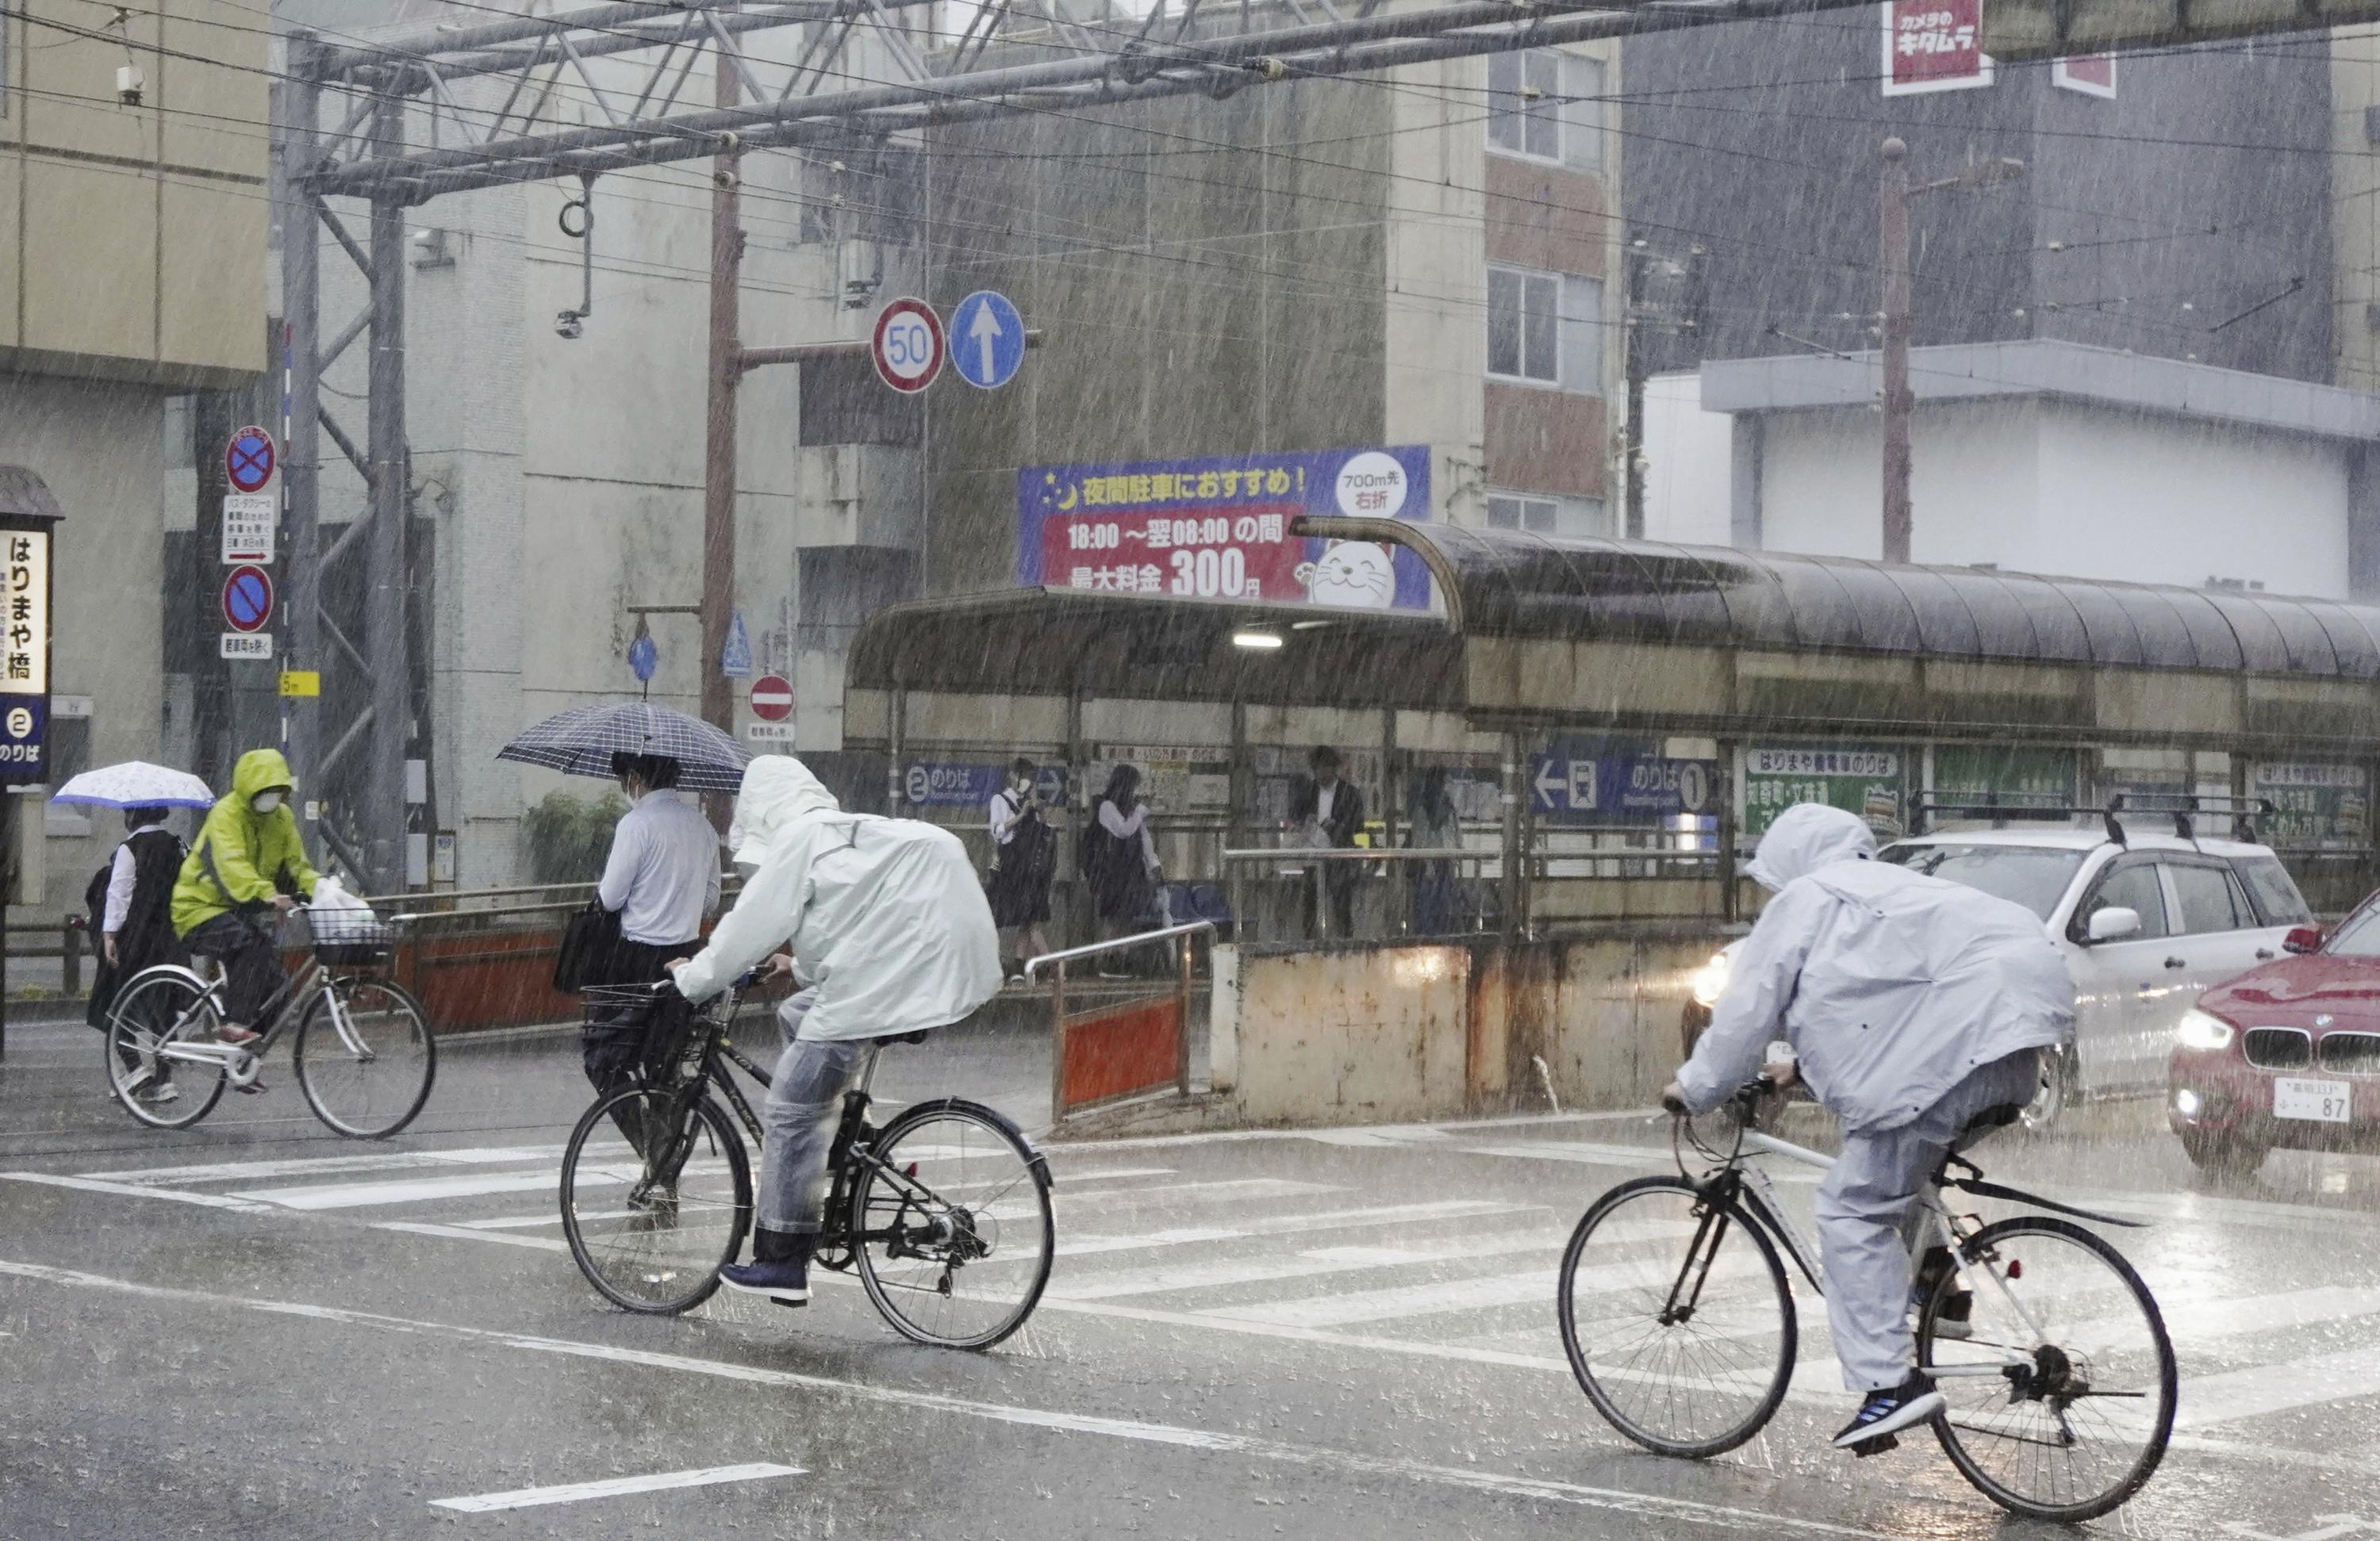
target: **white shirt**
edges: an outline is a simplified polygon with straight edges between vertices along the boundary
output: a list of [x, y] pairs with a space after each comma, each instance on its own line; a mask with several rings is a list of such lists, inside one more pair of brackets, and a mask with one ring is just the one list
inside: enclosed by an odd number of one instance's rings
[[604, 908], [621, 913], [623, 937], [630, 941], [661, 947], [697, 940], [704, 916], [717, 905], [721, 890], [721, 866], [716, 835], [698, 809], [673, 790], [656, 790], [643, 795], [618, 822], [598, 894]]
[[1318, 784], [1315, 821], [1318, 825], [1327, 824], [1333, 808], [1338, 783], [1334, 782], [1328, 784]]
[[1097, 816], [1101, 826], [1111, 836], [1128, 842], [1137, 835], [1141, 846], [1145, 868], [1153, 875], [1159, 870], [1159, 863], [1147, 821], [1148, 805], [1139, 802], [1129, 818], [1120, 813], [1112, 800], [1103, 799], [1099, 806]]
[[1004, 846], [1012, 842], [1026, 803], [1026, 795], [1011, 789], [1004, 789], [990, 799], [989, 806], [989, 820], [990, 835], [995, 844]]
[[130, 847], [131, 840], [143, 833], [164, 831], [165, 827], [161, 821], [138, 827], [116, 849], [113, 857], [102, 927], [103, 933], [112, 935], [120, 931], [125, 925], [135, 887], [136, 865]]

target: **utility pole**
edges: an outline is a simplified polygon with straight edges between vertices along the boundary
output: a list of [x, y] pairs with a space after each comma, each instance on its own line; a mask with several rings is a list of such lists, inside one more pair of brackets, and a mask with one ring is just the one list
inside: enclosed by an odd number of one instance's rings
[[1649, 260], [1644, 238], [1633, 240], [1627, 251], [1624, 347], [1626, 384], [1623, 454], [1624, 516], [1623, 533], [1630, 540], [1643, 539], [1645, 529], [1645, 467], [1644, 422], [1648, 359], [1644, 335], [1648, 320], [1646, 285]]
[[2025, 163], [2007, 156], [1972, 163], [1955, 176], [1912, 188], [1906, 161], [1907, 145], [1896, 136], [1882, 143], [1879, 209], [1879, 266], [1881, 278], [1882, 406], [1884, 419], [1882, 459], [1882, 554], [1884, 562], [1905, 563], [1912, 561], [1911, 425], [1914, 398], [1910, 381], [1910, 346], [1913, 328], [1909, 200], [1915, 196], [1935, 191], [1985, 188], [2022, 176]]
[[[703, 719], [723, 731], [733, 733], [733, 701], [728, 679], [721, 668], [733, 613], [736, 534], [737, 436], [738, 391], [744, 369], [740, 352], [740, 272], [745, 238], [740, 224], [739, 152], [731, 134], [713, 164], [713, 188], [703, 551], [700, 598], [700, 709]], [[741, 103], [736, 60], [722, 49], [717, 63], [717, 99], [720, 108], [733, 108]]]
[[1895, 136], [1883, 141], [1879, 215], [1882, 320], [1883, 446], [1882, 451], [1882, 558], [1888, 563], [1910, 563], [1912, 533], [1910, 419], [1913, 405], [1909, 381], [1909, 349], [1912, 326], [1910, 271], [1911, 247], [1908, 203], [1910, 191], [1905, 143]]

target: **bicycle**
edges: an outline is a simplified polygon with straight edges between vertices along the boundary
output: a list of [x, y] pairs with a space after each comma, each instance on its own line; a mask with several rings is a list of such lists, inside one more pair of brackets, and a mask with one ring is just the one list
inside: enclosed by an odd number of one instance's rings
[[[112, 1089], [126, 1110], [143, 1124], [164, 1129], [189, 1128], [213, 1110], [227, 1086], [245, 1090], [257, 1086], [265, 1057], [282, 1037], [294, 1032], [292, 1061], [298, 1083], [316, 1116], [334, 1132], [350, 1138], [385, 1138], [406, 1128], [427, 1102], [436, 1074], [435, 1044], [423, 1008], [406, 989], [372, 971], [385, 965], [406, 916], [383, 920], [370, 911], [298, 908], [309, 925], [310, 955], [272, 995], [261, 1015], [273, 1024], [254, 1041], [236, 1046], [217, 1040], [225, 1017], [222, 979], [180, 965], [154, 965], [128, 980], [110, 1007], [104, 1061]], [[135, 1094], [165, 1082], [179, 1094], [172, 1102]], [[249, 920], [258, 937], [273, 942], [273, 933]]]
[[[2156, 1303], [2127, 1260], [2098, 1234], [2057, 1215], [2134, 1229], [2139, 1225], [1988, 1182], [1958, 1147], [2016, 1114], [1998, 1108], [1972, 1122], [1922, 1191], [1916, 1236], [1917, 1361], [1949, 1400], [1932, 1427], [1947, 1456], [1969, 1482], [2003, 1509], [2029, 1518], [2074, 1523], [2107, 1513], [2132, 1497], [2157, 1469], [2172, 1430], [2178, 1387], [2176, 1359]], [[1681, 1115], [1672, 1133], [1681, 1174], [1636, 1179], [1608, 1191], [1583, 1216], [1565, 1252], [1557, 1289], [1561, 1334], [1574, 1375], [1595, 1407], [1625, 1437], [1660, 1454], [1697, 1458], [1723, 1454], [1755, 1437], [1781, 1404], [1797, 1359], [1798, 1324], [1779, 1244], [1812, 1289], [1824, 1293], [1815, 1242], [1786, 1219], [1769, 1174], [1745, 1159], [1762, 1151], [1823, 1170], [1833, 1161], [1755, 1126], [1776, 1084], [1764, 1075], [1733, 1095], [1733, 1145], [1715, 1149]], [[1984, 1223], [1946, 1205], [1945, 1188], [2048, 1210]], [[1687, 1146], [1717, 1166], [1698, 1178], [1688, 1169]], [[1898, 1443], [1888, 1435], [1857, 1448], [1864, 1455]], [[1686, 1239], [1682, 1263], [1658, 1244]]]
[[[856, 1086], [847, 1092], [827, 1160], [832, 1181], [813, 1268], [857, 1275], [876, 1309], [905, 1338], [936, 1346], [985, 1350], [1017, 1330], [1038, 1304], [1055, 1256], [1049, 1164], [1010, 1119], [990, 1108], [955, 1098], [912, 1103], [880, 1131], [868, 1119], [876, 1059], [888, 1042], [922, 1042], [923, 1032], [872, 1041]], [[603, 1297], [631, 1312], [665, 1316], [693, 1309], [719, 1289], [720, 1269], [739, 1255], [755, 1213], [748, 1150], [735, 1125], [758, 1147], [762, 1126], [727, 1064], [768, 1088], [771, 1075], [734, 1046], [729, 1032], [755, 976], [737, 980], [725, 1015], [686, 1006], [668, 985], [587, 989], [589, 1012], [643, 1012], [662, 1017], [635, 1083], [597, 1100], [579, 1120], [565, 1147], [559, 1194], [564, 1229], [579, 1270]], [[625, 1151], [598, 1148], [607, 1125], [628, 1138]], [[712, 1090], [722, 1092], [736, 1116], [732, 1123]]]

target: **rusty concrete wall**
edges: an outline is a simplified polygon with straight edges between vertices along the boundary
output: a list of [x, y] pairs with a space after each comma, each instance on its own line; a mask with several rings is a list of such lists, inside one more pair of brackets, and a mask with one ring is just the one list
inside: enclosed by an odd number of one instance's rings
[[1326, 953], [1236, 955], [1228, 977], [1219, 968], [1216, 1013], [1217, 1092], [1231, 1098], [1237, 1119], [1250, 1124], [1343, 1124], [1545, 1108], [1541, 1057], [1563, 1108], [1622, 1108], [1650, 1104], [1679, 1062], [1681, 1017], [1694, 973], [1724, 939], [1688, 928], [1660, 933], [1469, 946], [1383, 945]]

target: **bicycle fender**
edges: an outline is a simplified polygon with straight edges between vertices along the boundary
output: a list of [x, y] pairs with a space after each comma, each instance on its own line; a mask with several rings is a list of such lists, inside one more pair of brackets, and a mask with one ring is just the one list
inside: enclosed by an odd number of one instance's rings
[[1014, 1137], [1030, 1153], [1028, 1167], [1037, 1172], [1038, 1180], [1045, 1188], [1054, 1188], [1055, 1179], [1049, 1168], [1047, 1157], [1015, 1121], [995, 1109], [965, 1098], [944, 1098], [910, 1104], [904, 1109], [895, 1122], [907, 1121], [912, 1115], [930, 1111], [964, 1110], [990, 1122]]
[[2053, 1212], [2120, 1228], [2147, 1229], [2150, 1222], [2129, 1219], [2070, 1205], [1994, 1183], [1978, 1179], [1966, 1179], [1948, 1185], [1981, 1196], [2006, 1199]]

